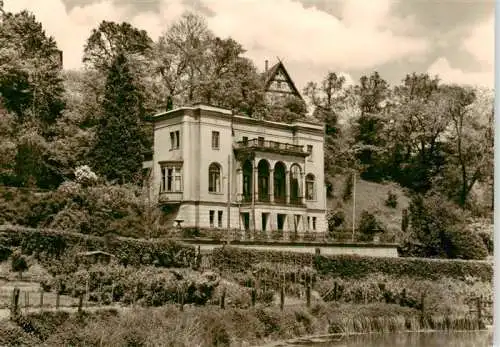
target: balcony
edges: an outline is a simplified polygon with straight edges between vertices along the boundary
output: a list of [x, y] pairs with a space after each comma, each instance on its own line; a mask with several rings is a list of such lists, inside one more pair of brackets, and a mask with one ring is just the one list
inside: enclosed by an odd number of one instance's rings
[[159, 203], [164, 204], [178, 204], [182, 201], [183, 197], [183, 193], [181, 192], [173, 192], [161, 191], [159, 195]]
[[258, 139], [250, 139], [252, 140], [241, 141], [234, 143], [234, 150], [241, 153], [246, 152], [251, 152], [256, 151], [276, 153], [280, 154], [298, 156], [306, 157], [310, 154], [304, 150], [304, 146], [287, 143]]
[[[285, 196], [274, 196], [271, 203], [271, 196], [268, 194], [259, 194], [258, 198], [253, 201], [257, 204], [267, 204], [287, 206], [294, 207], [307, 207], [300, 197], [290, 197], [288, 204]], [[252, 195], [242, 195], [241, 197], [240, 204], [247, 205], [252, 203]]]

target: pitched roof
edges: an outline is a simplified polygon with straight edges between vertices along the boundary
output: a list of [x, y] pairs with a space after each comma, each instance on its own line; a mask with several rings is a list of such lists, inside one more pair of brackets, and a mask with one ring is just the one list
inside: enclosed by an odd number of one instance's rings
[[282, 70], [286, 78], [294, 93], [300, 97], [303, 101], [303, 98], [289, 74], [281, 60], [279, 60], [276, 64], [263, 73], [265, 90], [268, 91], [268, 90], [273, 79], [277, 74], [280, 70]]

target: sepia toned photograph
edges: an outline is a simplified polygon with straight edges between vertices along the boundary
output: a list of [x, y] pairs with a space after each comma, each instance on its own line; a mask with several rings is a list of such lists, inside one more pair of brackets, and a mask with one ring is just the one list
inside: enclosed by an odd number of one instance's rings
[[494, 228], [495, 0], [0, 0], [0, 346], [267, 347], [489, 347], [494, 345]]

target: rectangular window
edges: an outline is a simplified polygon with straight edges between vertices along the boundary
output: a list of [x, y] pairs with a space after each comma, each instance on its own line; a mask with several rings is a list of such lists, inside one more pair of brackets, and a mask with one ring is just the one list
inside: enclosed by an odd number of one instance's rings
[[222, 228], [223, 212], [224, 211], [218, 211], [218, 227], [221, 228]]
[[161, 166], [161, 173], [160, 192], [182, 192], [182, 168], [179, 166]]
[[172, 186], [173, 180], [173, 173], [174, 169], [172, 168], [168, 168], [167, 171], [167, 191], [170, 192], [173, 190], [173, 184]]
[[166, 169], [165, 167], [161, 167], [161, 182], [160, 191], [162, 191], [162, 192], [166, 190]]
[[247, 136], [243, 136], [242, 141], [245, 145], [248, 144], [248, 137]]
[[174, 132], [170, 132], [171, 148], [172, 150], [177, 149], [179, 149], [180, 145], [180, 131], [176, 131]]
[[181, 192], [182, 190], [182, 178], [181, 174], [180, 169], [179, 169], [175, 171], [174, 178], [174, 190], [178, 192]]
[[212, 131], [212, 149], [219, 149], [219, 143], [220, 133], [217, 131]]
[[312, 230], [315, 231], [316, 231], [316, 217], [312, 217]]
[[215, 212], [214, 210], [210, 210], [209, 213], [209, 220], [210, 228], [213, 228], [214, 226], [214, 220]]
[[307, 218], [307, 230], [310, 230], [311, 226], [311, 218], [309, 215]]
[[306, 200], [314, 200], [314, 182], [309, 181], [307, 182], [306, 183]]
[[263, 146], [264, 146], [265, 141], [264, 137], [258, 137], [258, 145], [262, 147]]

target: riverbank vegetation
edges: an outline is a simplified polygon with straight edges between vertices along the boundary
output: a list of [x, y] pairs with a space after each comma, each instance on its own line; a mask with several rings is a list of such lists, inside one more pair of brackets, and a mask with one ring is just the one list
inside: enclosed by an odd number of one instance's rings
[[267, 342], [308, 335], [340, 334], [382, 332], [415, 331], [431, 329], [450, 330], [478, 329], [474, 318], [439, 317], [431, 314], [425, 317], [421, 317], [418, 310], [386, 304], [370, 304], [362, 306], [349, 304], [316, 304], [310, 310], [303, 307], [288, 307], [282, 312], [276, 307], [243, 309], [230, 308], [223, 310], [216, 307], [186, 308], [182, 311], [172, 305], [156, 309], [140, 308], [133, 311], [109, 310], [96, 313], [71, 314], [64, 312], [48, 312], [29, 314], [0, 327], [0, 345], [90, 346], [124, 346], [128, 345], [141, 346], [228, 346], [261, 345]]

